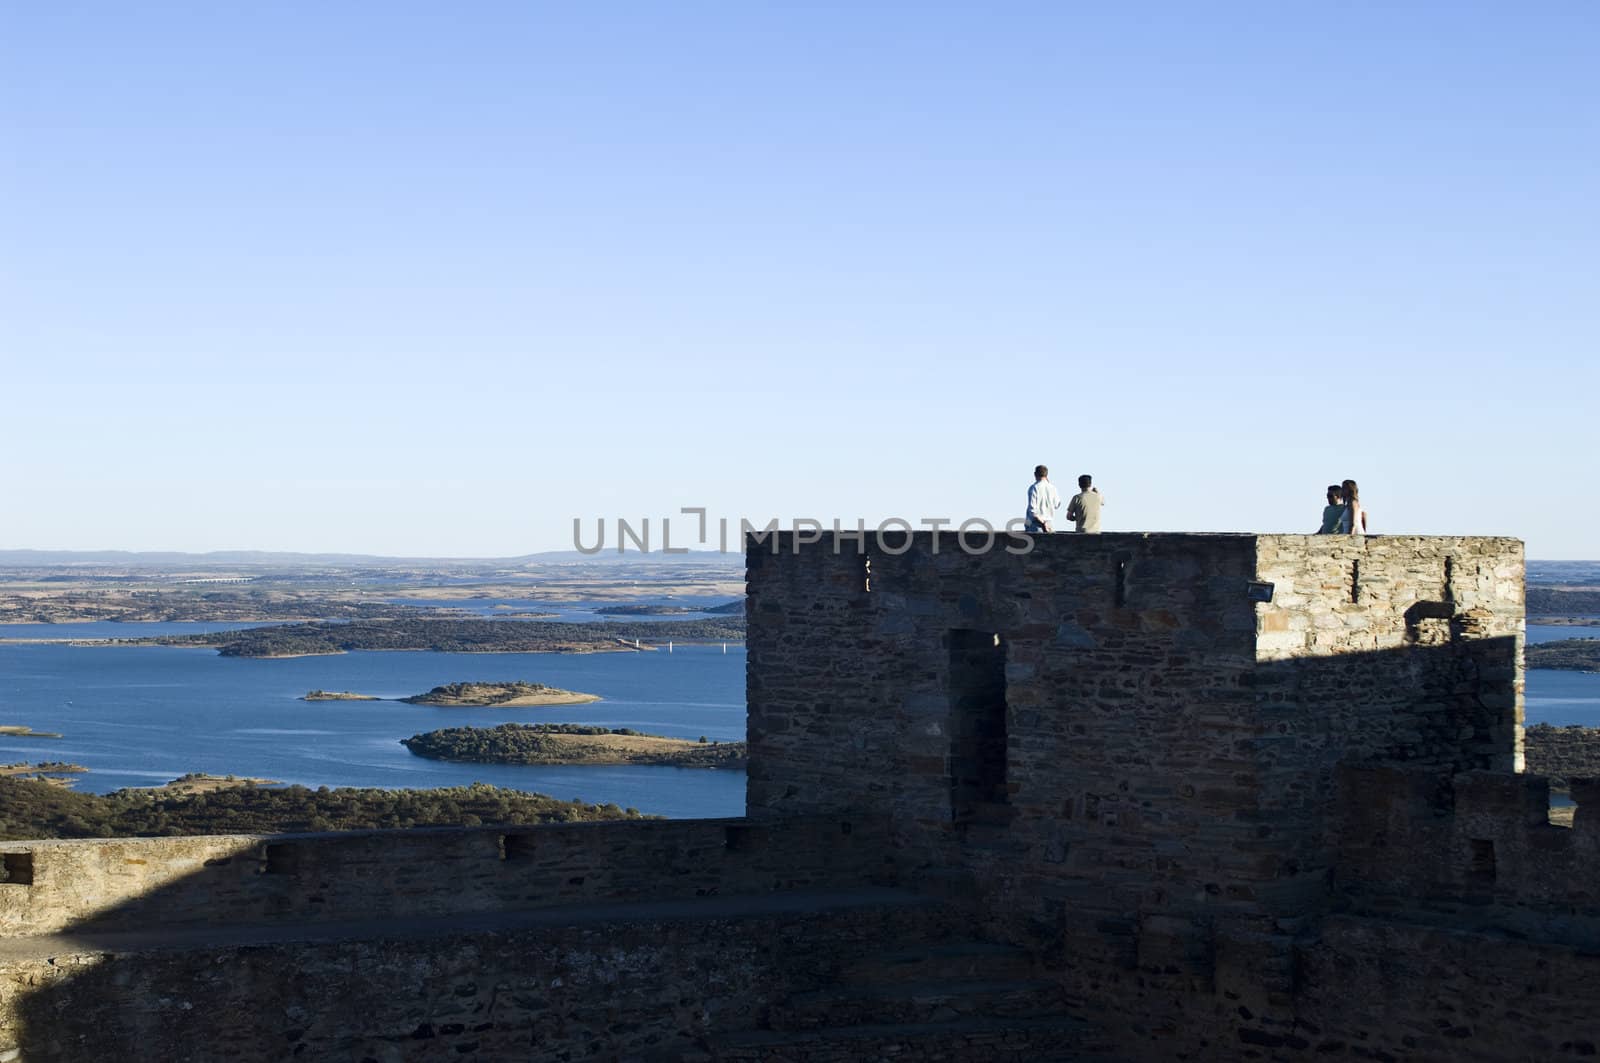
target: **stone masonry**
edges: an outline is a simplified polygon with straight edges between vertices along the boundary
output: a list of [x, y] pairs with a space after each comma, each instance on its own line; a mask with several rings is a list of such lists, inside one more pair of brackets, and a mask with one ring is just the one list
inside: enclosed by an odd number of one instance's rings
[[1579, 808], [1571, 829], [1549, 823], [1547, 782], [1521, 774], [1523, 552], [1514, 539], [1121, 534], [1039, 537], [1028, 552], [965, 553], [955, 536], [916, 535], [904, 549], [779, 535], [749, 544], [749, 806], [743, 819], [307, 836], [0, 844], [0, 1058], [80, 1059], [1213, 1060], [1500, 1060], [1586, 1058], [1600, 1050], [1600, 782], [1571, 780]]

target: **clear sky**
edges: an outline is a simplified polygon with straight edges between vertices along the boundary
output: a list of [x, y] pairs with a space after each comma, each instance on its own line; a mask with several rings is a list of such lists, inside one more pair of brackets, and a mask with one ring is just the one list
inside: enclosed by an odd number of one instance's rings
[[732, 518], [1014, 517], [1038, 461], [1065, 487], [1086, 470], [1105, 488], [1107, 530], [1314, 530], [1329, 481], [1358, 478], [1375, 531], [1518, 534], [1534, 557], [1600, 557], [1600, 495], [1594, 483], [1600, 364], [1600, 7], [1592, 3], [791, 3], [79, 3], [0, 5], [0, 547], [295, 550], [486, 556], [570, 547], [572, 517], [657, 517], [696, 504]]

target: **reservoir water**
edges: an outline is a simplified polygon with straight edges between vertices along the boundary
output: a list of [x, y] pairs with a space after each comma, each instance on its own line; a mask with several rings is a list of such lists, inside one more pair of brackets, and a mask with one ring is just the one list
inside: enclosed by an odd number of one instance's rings
[[[528, 654], [357, 653], [273, 660], [219, 657], [211, 650], [161, 647], [98, 647], [0, 642], [0, 721], [64, 734], [59, 740], [0, 736], [0, 760], [64, 760], [91, 768], [76, 784], [90, 793], [158, 784], [190, 771], [257, 776], [310, 786], [433, 787], [463, 785], [476, 781], [679, 817], [739, 815], [744, 807], [744, 773], [649, 767], [550, 767], [448, 763], [413, 756], [398, 741], [415, 733], [448, 726], [488, 726], [511, 721], [591, 723], [680, 737], [730, 741], [745, 737], [743, 646], [677, 646], [674, 653]], [[601, 695], [604, 701], [578, 706], [499, 709], [437, 708], [392, 702], [304, 702], [298, 698], [315, 687], [400, 698], [454, 681], [525, 679]], [[1541, 670], [1527, 673], [1527, 721], [1600, 726], [1600, 674]], [[252, 625], [99, 623], [63, 625], [8, 625], [0, 638], [97, 638], [185, 632]], [[1600, 634], [1600, 628], [1529, 626], [1528, 642]]]
[[[514, 721], [591, 723], [692, 739], [741, 740], [745, 733], [743, 646], [679, 646], [672, 652], [573, 654], [454, 654], [423, 652], [369, 652], [272, 660], [221, 657], [209, 649], [0, 644], [0, 721], [63, 734], [59, 740], [0, 735], [0, 761], [55, 759], [89, 767], [76, 786], [90, 792], [158, 784], [190, 771], [263, 777], [310, 786], [431, 787], [464, 785], [476, 781], [679, 817], [742, 815], [744, 772], [658, 767], [556, 767], [452, 763], [416, 757], [398, 742], [415, 733], [449, 726], [485, 726]], [[406, 697], [454, 681], [525, 679], [600, 695], [604, 700], [584, 705], [516, 708], [441, 708], [399, 702], [299, 701], [309, 689], [346, 690], [384, 697]]]

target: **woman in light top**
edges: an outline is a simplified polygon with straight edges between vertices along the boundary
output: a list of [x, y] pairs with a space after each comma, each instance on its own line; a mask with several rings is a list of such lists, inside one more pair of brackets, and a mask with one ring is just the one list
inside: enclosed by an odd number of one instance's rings
[[1341, 489], [1345, 512], [1340, 525], [1340, 531], [1345, 533], [1363, 535], [1367, 534], [1367, 523], [1365, 511], [1360, 502], [1357, 481], [1348, 479], [1342, 482]]

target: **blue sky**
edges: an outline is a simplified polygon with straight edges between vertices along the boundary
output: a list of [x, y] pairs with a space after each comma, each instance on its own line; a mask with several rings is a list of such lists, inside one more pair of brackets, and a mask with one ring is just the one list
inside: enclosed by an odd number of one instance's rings
[[57, 3], [0, 7], [0, 548], [320, 549], [481, 557], [569, 547], [572, 517], [659, 517], [696, 504], [732, 518], [1013, 517], [1038, 461], [1064, 486], [1085, 470], [1105, 486], [1107, 530], [1313, 530], [1328, 481], [1358, 478], [1377, 532], [1518, 534], [1535, 557], [1600, 557], [1594, 466], [1600, 249], [1600, 11], [1591, 4], [499, 3]]

